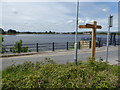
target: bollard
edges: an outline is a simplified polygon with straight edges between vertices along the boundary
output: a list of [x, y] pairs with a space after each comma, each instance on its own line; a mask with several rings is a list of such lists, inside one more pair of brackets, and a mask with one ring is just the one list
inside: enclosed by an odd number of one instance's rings
[[89, 43], [89, 48], [91, 48], [91, 40]]
[[69, 50], [68, 45], [68, 41], [67, 44], [66, 50]]
[[54, 51], [54, 41], [52, 45], [53, 46], [52, 51]]
[[80, 43], [79, 41], [78, 48], [79, 50], [80, 48]]
[[101, 43], [99, 39], [99, 43], [98, 47], [100, 48], [101, 47]]
[[37, 52], [39, 52], [38, 48], [38, 44], [37, 42], [36, 47]]
[[18, 42], [18, 53], [20, 53], [20, 44]]
[[116, 46], [116, 39], [114, 42], [114, 46]]

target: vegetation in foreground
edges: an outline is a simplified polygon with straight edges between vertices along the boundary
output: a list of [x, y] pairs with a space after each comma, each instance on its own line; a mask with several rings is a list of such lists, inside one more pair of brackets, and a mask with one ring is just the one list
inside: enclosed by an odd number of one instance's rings
[[20, 65], [14, 65], [14, 64], [3, 71], [2, 76], [3, 74], [2, 83], [2, 89], [10, 89], [21, 88], [19, 89], [28, 88], [118, 88], [119, 86], [118, 84], [120, 81], [118, 81], [118, 77], [119, 75], [120, 69], [118, 69], [120, 66], [114, 65], [109, 65], [108, 63], [100, 61], [99, 62], [97, 61], [90, 60], [90, 59], [86, 62], [79, 61], [77, 66], [75, 64], [69, 62], [65, 64], [57, 64], [52, 60], [50, 58], [46, 58], [44, 62], [38, 62], [34, 63], [30, 62], [25, 62], [24, 64]]

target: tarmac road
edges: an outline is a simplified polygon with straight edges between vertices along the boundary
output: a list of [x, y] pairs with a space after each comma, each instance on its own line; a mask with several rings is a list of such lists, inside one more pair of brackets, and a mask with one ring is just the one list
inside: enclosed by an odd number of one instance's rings
[[[53, 59], [56, 63], [61, 64], [63, 64], [67, 62], [74, 62], [74, 50], [71, 50], [67, 51], [63, 50], [61, 51], [54, 51], [56, 52], [49, 51], [42, 53], [33, 55], [19, 56], [12, 57], [2, 58], [2, 70], [6, 68], [14, 63], [17, 64], [21, 64], [25, 62], [26, 61], [30, 61], [34, 62], [39, 61], [43, 61], [46, 57], [49, 58]], [[118, 64], [118, 53], [119, 51], [118, 46], [114, 47], [115, 46], [111, 46], [109, 49], [109, 63], [112, 64]], [[83, 50], [79, 50], [78, 53], [78, 60], [84, 60], [85, 62], [86, 58], [87, 58], [91, 56], [91, 49], [81, 49]], [[106, 47], [100, 47], [102, 48], [97, 48], [96, 51], [96, 60], [99, 60], [100, 58], [100, 57], [105, 60], [106, 60]]]

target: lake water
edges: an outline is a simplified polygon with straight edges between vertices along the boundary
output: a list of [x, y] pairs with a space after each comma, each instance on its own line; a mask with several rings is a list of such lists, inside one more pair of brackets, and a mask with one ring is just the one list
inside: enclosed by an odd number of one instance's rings
[[[16, 41], [23, 40], [23, 44], [29, 44], [44, 43], [53, 43], [51, 42], [59, 43], [74, 42], [75, 38], [75, 35], [65, 34], [21, 34], [19, 35], [3, 35], [4, 39], [4, 43], [2, 44], [7, 45], [13, 45]], [[82, 40], [80, 39], [83, 38], [88, 38], [92, 36], [90, 35], [78, 35], [78, 41]], [[97, 38], [105, 38], [108, 36], [104, 35], [97, 35]]]

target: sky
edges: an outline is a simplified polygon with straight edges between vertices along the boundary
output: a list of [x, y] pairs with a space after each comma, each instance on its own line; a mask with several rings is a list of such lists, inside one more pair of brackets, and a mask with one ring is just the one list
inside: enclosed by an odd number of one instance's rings
[[[76, 2], [2, 2], [2, 6], [0, 3], [0, 8], [2, 8], [0, 11], [2, 10], [2, 14], [0, 14], [1, 19], [2, 23], [1, 27], [6, 31], [10, 29], [12, 29], [23, 32], [23, 31], [42, 32], [46, 31], [65, 32], [71, 32], [75, 31], [76, 19]], [[118, 31], [118, 2], [80, 2], [79, 13], [79, 25], [82, 25], [88, 23], [92, 24], [94, 22], [92, 21], [97, 21], [99, 25], [101, 25], [103, 28], [96, 31], [107, 31], [108, 25], [108, 17], [110, 14], [113, 15], [113, 26], [111, 29], [111, 31]], [[84, 31], [91, 31], [91, 29], [79, 29], [79, 32]]]

